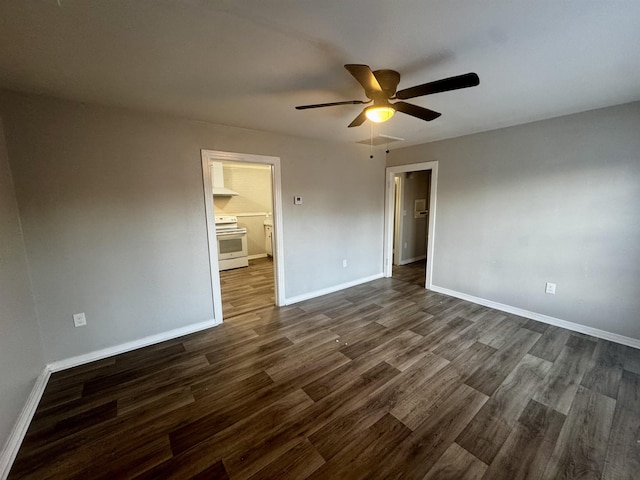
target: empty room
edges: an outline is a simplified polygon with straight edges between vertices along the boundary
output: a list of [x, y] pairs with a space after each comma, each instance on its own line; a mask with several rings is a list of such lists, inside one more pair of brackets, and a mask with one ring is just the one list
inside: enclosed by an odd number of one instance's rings
[[628, 0], [559, 1], [312, 0], [25, 0], [0, 3], [0, 479], [636, 479], [640, 470], [640, 134], [640, 2]]

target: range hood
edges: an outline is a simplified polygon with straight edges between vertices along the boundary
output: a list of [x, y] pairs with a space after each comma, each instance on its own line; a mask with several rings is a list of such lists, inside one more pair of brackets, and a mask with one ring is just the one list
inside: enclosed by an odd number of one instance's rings
[[218, 162], [211, 162], [212, 189], [213, 196], [234, 196], [239, 194], [231, 189], [225, 188], [224, 184], [223, 167], [222, 163]]

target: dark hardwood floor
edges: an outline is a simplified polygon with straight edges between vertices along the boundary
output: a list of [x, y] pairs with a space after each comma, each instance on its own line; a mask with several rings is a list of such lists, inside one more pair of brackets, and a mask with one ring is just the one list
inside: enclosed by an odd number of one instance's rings
[[637, 479], [640, 471], [640, 351], [421, 289], [419, 265], [393, 269], [396, 275], [281, 309], [271, 306], [233, 317], [218, 327], [52, 375], [9, 478], [128, 478], [401, 479]]
[[401, 266], [394, 265], [392, 268], [392, 278], [399, 280], [425, 288], [426, 262], [427, 261], [423, 260]]
[[224, 319], [275, 304], [274, 287], [274, 278], [273, 261], [271, 257], [250, 260], [248, 267], [222, 271], [220, 273], [223, 313]]

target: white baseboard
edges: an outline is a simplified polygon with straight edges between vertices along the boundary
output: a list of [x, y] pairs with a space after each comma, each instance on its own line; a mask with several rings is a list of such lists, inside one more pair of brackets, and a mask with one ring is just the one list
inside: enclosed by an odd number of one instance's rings
[[264, 258], [268, 256], [267, 253], [262, 253], [264, 254], [258, 254], [250, 255], [248, 256], [248, 260], [251, 260], [260, 258]]
[[0, 479], [5, 480], [8, 476], [10, 470], [45, 389], [51, 373], [63, 370], [147, 346], [210, 328], [220, 324], [220, 320], [211, 319], [207, 321], [201, 322], [129, 342], [51, 363], [46, 366], [36, 382], [0, 455]]
[[45, 389], [51, 373], [49, 368], [45, 367], [43, 371], [37, 378], [30, 394], [0, 454], [0, 479], [4, 480], [8, 477], [9, 473], [26, 433], [32, 419], [35, 413], [40, 400]]
[[52, 373], [106, 358], [122, 353], [151, 345], [216, 326], [222, 322], [218, 320], [213, 319], [153, 335], [114, 346], [58, 361], [48, 364], [47, 367]]
[[416, 262], [422, 260], [426, 259], [426, 255], [422, 255], [422, 256], [415, 257], [403, 260], [398, 262], [398, 266], [399, 264], [400, 266]]
[[289, 305], [328, 294], [375, 280], [383, 277], [383, 273], [376, 274], [334, 286], [285, 299], [284, 305]]
[[640, 349], [640, 340], [599, 329], [571, 322], [557, 318], [500, 303], [437, 286], [432, 285], [430, 290], [447, 295], [516, 315], [567, 329], [573, 331], [589, 335], [635, 348]]

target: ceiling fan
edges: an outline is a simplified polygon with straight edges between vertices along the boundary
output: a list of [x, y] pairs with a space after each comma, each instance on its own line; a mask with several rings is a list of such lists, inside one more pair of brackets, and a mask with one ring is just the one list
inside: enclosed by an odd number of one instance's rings
[[397, 71], [386, 69], [372, 71], [368, 65], [348, 64], [344, 66], [360, 84], [364, 88], [365, 94], [369, 99], [368, 101], [356, 100], [297, 106], [294, 108], [301, 110], [351, 104], [367, 104], [373, 102], [373, 105], [366, 107], [347, 127], [354, 127], [362, 125], [368, 119], [377, 123], [389, 120], [396, 111], [404, 113], [429, 122], [440, 116], [441, 113], [402, 101], [390, 103], [390, 100], [404, 100], [437, 93], [470, 87], [479, 85], [479, 76], [473, 72], [430, 82], [397, 91], [396, 90], [400, 80], [400, 75]]

